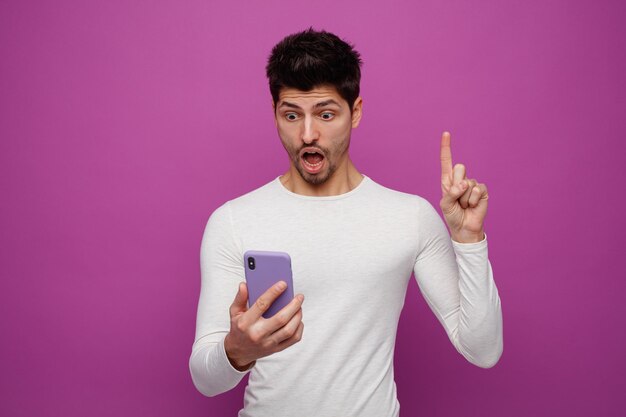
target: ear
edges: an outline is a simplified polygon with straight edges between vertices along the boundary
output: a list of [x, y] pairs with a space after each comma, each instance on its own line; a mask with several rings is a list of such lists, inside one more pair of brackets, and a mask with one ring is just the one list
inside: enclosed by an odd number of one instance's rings
[[352, 128], [356, 128], [359, 124], [362, 116], [362, 98], [360, 95], [355, 101], [353, 105], [352, 118]]

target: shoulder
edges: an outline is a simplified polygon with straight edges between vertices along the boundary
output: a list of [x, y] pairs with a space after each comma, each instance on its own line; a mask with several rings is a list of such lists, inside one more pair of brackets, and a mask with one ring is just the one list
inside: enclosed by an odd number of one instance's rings
[[264, 206], [275, 199], [277, 189], [276, 184], [277, 178], [261, 186], [233, 199], [228, 200], [214, 210], [210, 217], [219, 220], [230, 220], [232, 213], [240, 211], [254, 208], [254, 206]]
[[276, 178], [261, 186], [240, 196], [226, 202], [225, 205], [229, 207], [231, 213], [236, 213], [240, 215], [257, 212], [271, 206], [275, 203], [277, 198], [281, 193], [277, 184], [278, 179]]
[[396, 210], [400, 209], [408, 211], [413, 214], [424, 214], [429, 215], [436, 212], [435, 208], [432, 205], [427, 199], [417, 194], [413, 194], [401, 191], [385, 186], [370, 179], [370, 188], [378, 201], [386, 205], [396, 207]]

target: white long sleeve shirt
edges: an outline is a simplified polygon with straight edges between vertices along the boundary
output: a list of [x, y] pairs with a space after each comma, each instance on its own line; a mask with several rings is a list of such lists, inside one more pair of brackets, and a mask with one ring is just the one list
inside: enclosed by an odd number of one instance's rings
[[[239, 417], [327, 416], [398, 417], [399, 409], [394, 379], [393, 358], [397, 327], [411, 273], [414, 272], [420, 291], [458, 352], [475, 365], [486, 368], [493, 366], [499, 359], [503, 349], [501, 304], [488, 257], [486, 236], [482, 242], [465, 244], [452, 241], [441, 218], [431, 204], [422, 197], [388, 189], [365, 176], [360, 185], [342, 195], [318, 197], [295, 194], [284, 187], [278, 178], [247, 194], [227, 202], [214, 211], [207, 222], [200, 249], [201, 282], [195, 338], [189, 362], [192, 379], [197, 389], [206, 396], [213, 396], [234, 388], [247, 372], [250, 376]], [[225, 353], [223, 341], [230, 328], [229, 308], [234, 299], [239, 283], [245, 281], [243, 253], [247, 250], [283, 251], [291, 254], [294, 292], [304, 294], [305, 300], [302, 306], [304, 329], [301, 341], [282, 351], [257, 360], [252, 368], [241, 372], [232, 367]]]

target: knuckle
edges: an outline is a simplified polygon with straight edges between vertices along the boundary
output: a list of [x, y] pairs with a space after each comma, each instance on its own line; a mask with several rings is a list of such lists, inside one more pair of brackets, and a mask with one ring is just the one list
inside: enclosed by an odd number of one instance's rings
[[265, 297], [260, 297], [256, 300], [255, 304], [257, 307], [259, 309], [264, 312], [265, 311], [266, 311], [269, 306], [269, 305], [265, 299], [263, 298]]
[[273, 338], [269, 338], [264, 344], [264, 348], [267, 349], [272, 350], [272, 351], [276, 349], [278, 345], [278, 344], [277, 340]]
[[249, 340], [255, 344], [258, 344], [262, 339], [261, 335], [257, 332], [251, 332], [249, 335]]
[[241, 322], [243, 321], [239, 320], [235, 322], [235, 326], [234, 326], [238, 331], [242, 332], [242, 333], [246, 331], [246, 326]]
[[280, 313], [276, 315], [276, 321], [281, 327], [285, 326], [288, 322], [289, 321], [288, 318], [285, 313]]
[[295, 329], [286, 329], [284, 334], [286, 338], [291, 338], [296, 334], [297, 328]]

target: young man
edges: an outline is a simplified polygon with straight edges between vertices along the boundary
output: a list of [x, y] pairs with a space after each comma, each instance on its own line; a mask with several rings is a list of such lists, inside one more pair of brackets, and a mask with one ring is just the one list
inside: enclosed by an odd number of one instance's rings
[[[410, 276], [413, 271], [421, 292], [458, 352], [473, 364], [486, 369], [495, 365], [503, 349], [501, 305], [488, 257], [486, 236], [483, 227], [488, 198], [486, 186], [466, 177], [464, 166], [451, 164], [450, 135], [445, 131], [441, 141], [442, 195], [440, 205], [452, 236], [431, 204], [421, 197], [388, 189], [358, 171], [349, 157], [350, 134], [362, 118], [362, 101], [359, 92], [361, 58], [357, 50], [331, 33], [308, 30], [288, 36], [273, 48], [267, 68], [277, 131], [290, 159], [290, 170], [265, 185], [217, 208], [208, 219], [201, 246], [201, 284], [196, 333], [189, 364], [193, 383], [204, 395], [213, 396], [234, 388], [247, 372], [251, 372], [240, 416], [363, 416], [390, 417], [399, 415], [393, 369], [393, 356], [397, 326]], [[288, 252], [292, 258], [294, 288], [299, 293], [279, 312], [267, 320], [261, 316], [284, 289], [283, 281], [272, 286], [249, 309], [242, 254], [249, 249]]]

